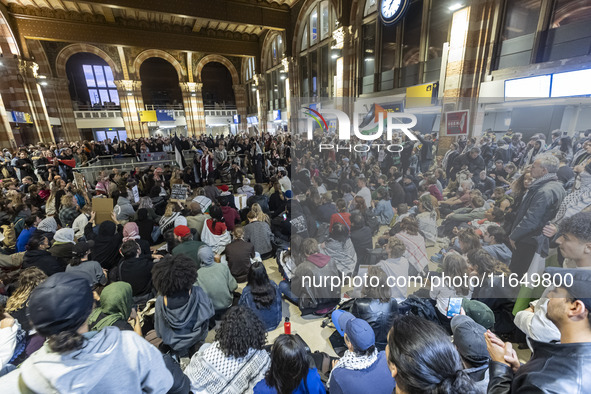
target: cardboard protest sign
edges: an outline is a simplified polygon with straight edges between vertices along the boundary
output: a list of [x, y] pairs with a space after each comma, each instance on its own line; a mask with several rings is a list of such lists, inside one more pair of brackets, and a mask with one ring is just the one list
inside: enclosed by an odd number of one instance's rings
[[96, 225], [100, 225], [104, 221], [111, 220], [111, 215], [113, 211], [113, 207], [114, 207], [112, 198], [92, 198], [92, 210], [96, 213], [95, 217], [95, 221]]

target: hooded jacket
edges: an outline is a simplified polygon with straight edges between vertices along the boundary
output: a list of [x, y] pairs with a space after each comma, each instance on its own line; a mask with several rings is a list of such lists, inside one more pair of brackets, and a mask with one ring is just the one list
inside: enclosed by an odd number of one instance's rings
[[98, 261], [102, 267], [109, 270], [117, 264], [120, 260], [119, 249], [122, 243], [123, 234], [117, 230], [117, 226], [112, 221], [105, 221], [99, 225], [98, 235], [95, 235], [92, 229], [92, 223], [87, 224], [85, 228], [85, 235], [88, 240], [94, 240], [95, 244], [91, 251], [91, 255], [92, 259]]
[[169, 308], [164, 305], [164, 297], [160, 295], [156, 300], [156, 308], [154, 322], [154, 326], [157, 334], [163, 341], [163, 343], [171, 347], [175, 352], [183, 352], [198, 342], [205, 340], [208, 333], [208, 328], [209, 320], [214, 314], [214, 308], [211, 301], [203, 289], [197, 286], [193, 286], [188, 300], [186, 304], [178, 308], [173, 309]]
[[233, 292], [237, 287], [237, 282], [231, 274], [228, 265], [214, 262], [213, 250], [209, 247], [203, 247], [199, 249], [198, 255], [201, 261], [201, 267], [198, 271], [198, 276], [196, 284], [204, 291], [211, 300], [215, 310], [222, 310], [231, 306], [233, 301]]
[[114, 212], [116, 213], [118, 222], [119, 221], [123, 220], [128, 221], [132, 220], [135, 216], [135, 212], [130, 202], [127, 198], [120, 196], [117, 201], [117, 203], [114, 208]]
[[22, 268], [36, 267], [43, 271], [48, 277], [58, 272], [64, 272], [67, 265], [60, 264], [60, 262], [46, 250], [29, 250], [24, 253]]
[[0, 379], [0, 386], [5, 393], [22, 392], [18, 386], [19, 377], [32, 392], [41, 393], [55, 392], [75, 394], [90, 393], [113, 393], [117, 392], [134, 393], [165, 393], [173, 386], [173, 377], [166, 367], [161, 354], [158, 349], [132, 331], [124, 332], [115, 327], [107, 327], [99, 332], [89, 332], [84, 335], [86, 342], [82, 349], [62, 354], [54, 353], [46, 345], [29, 357], [20, 368]]
[[306, 260], [296, 267], [291, 285], [292, 292], [299, 298], [299, 305], [300, 309], [318, 310], [329, 305], [336, 304], [340, 298], [340, 287], [331, 288], [331, 278], [340, 276], [336, 266], [329, 256], [318, 253], [308, 256]]

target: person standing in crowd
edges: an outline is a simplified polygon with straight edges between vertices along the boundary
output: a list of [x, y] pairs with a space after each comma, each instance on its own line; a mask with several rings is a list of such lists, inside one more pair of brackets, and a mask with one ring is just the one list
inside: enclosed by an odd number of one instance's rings
[[510, 268], [512, 272], [521, 276], [527, 271], [537, 248], [537, 238], [542, 232], [543, 227], [555, 216], [562, 201], [566, 194], [561, 182], [556, 177], [559, 161], [556, 157], [546, 154], [535, 160], [531, 170], [531, 175], [534, 180], [524, 197], [517, 211], [509, 237], [510, 243], [514, 251], [512, 257]]

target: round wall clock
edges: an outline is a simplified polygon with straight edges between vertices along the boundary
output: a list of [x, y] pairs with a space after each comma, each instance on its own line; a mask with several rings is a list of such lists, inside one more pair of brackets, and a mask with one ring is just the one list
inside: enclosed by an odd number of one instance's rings
[[380, 0], [379, 12], [380, 18], [385, 25], [392, 25], [397, 23], [401, 20], [405, 13], [411, 0]]

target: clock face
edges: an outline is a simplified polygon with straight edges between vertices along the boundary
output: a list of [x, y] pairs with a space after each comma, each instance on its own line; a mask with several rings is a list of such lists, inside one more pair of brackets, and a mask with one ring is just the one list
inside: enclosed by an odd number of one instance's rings
[[383, 0], [381, 6], [381, 10], [382, 16], [386, 19], [391, 19], [399, 10], [402, 4], [402, 0]]
[[389, 25], [393, 24], [401, 20], [405, 12], [409, 2], [409, 0], [381, 0], [380, 7], [380, 18], [384, 24]]

